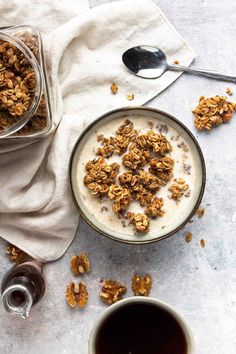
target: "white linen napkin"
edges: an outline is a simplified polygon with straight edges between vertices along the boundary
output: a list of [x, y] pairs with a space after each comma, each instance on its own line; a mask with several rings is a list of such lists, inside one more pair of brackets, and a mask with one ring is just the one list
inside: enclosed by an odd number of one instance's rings
[[[85, 126], [100, 115], [111, 109], [129, 105], [125, 94], [131, 93], [135, 95], [131, 105], [142, 105], [158, 94], [179, 77], [180, 73], [168, 72], [156, 80], [144, 80], [129, 73], [122, 63], [121, 56], [126, 49], [135, 45], [148, 44], [163, 48], [170, 62], [177, 59], [184, 65], [190, 65], [194, 56], [192, 50], [172, 26], [157, 6], [149, 0], [128, 0], [110, 3], [88, 10], [87, 0], [44, 0], [36, 1], [16, 0], [7, 2], [0, 0], [1, 15], [0, 26], [22, 24], [31, 24], [40, 30], [43, 35], [50, 77], [53, 86], [52, 103], [54, 128], [50, 136], [28, 146], [17, 145], [13, 147], [4, 145], [0, 151], [0, 184], [1, 188], [0, 209], [0, 236], [12, 243], [42, 262], [55, 260], [62, 256], [72, 241], [78, 224], [78, 215], [71, 198], [68, 183], [68, 162], [73, 145]], [[118, 85], [120, 91], [114, 96], [110, 90], [110, 86], [113, 81]]]

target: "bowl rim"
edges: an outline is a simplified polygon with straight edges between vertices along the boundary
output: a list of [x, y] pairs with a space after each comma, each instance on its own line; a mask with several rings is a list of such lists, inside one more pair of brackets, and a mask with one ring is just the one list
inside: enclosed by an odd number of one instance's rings
[[[168, 238], [183, 228], [191, 219], [196, 212], [200, 204], [205, 190], [206, 180], [206, 169], [205, 160], [200, 146], [197, 140], [191, 131], [180, 121], [172, 115], [162, 110], [156, 108], [139, 106], [126, 106], [106, 112], [106, 113], [100, 116], [89, 124], [82, 132], [78, 138], [72, 150], [69, 162], [69, 185], [72, 197], [73, 202], [77, 210], [84, 220], [96, 231], [106, 237], [115, 241], [127, 244], [138, 245], [149, 244], [160, 241], [164, 239]], [[100, 229], [89, 220], [82, 210], [77, 202], [73, 188], [72, 175], [73, 161], [77, 148], [80, 143], [82, 139], [90, 129], [100, 121], [112, 114], [124, 111], [124, 112], [138, 110], [145, 112], [152, 112], [161, 114], [166, 116], [182, 127], [185, 131], [190, 137], [193, 141], [197, 149], [200, 159], [202, 170], [202, 182], [199, 195], [194, 207], [192, 211], [186, 219], [177, 227], [173, 230], [162, 236], [161, 237], [148, 240], [124, 240], [113, 236]]]

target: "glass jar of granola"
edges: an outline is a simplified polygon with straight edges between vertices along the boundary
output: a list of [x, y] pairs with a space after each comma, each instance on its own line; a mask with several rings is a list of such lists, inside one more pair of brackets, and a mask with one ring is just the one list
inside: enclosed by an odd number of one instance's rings
[[36, 138], [40, 138], [48, 135], [52, 125], [47, 76], [41, 36], [37, 30], [30, 26], [23, 25], [23, 26], [1, 28], [0, 31], [0, 140], [5, 142], [9, 139]]

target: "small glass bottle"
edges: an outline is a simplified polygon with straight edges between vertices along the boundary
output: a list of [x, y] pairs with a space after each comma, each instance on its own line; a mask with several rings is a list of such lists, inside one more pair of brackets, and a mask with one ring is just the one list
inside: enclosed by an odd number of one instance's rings
[[35, 260], [31, 259], [26, 259], [20, 264], [14, 265], [5, 275], [2, 281], [1, 288], [1, 296], [3, 304], [6, 310], [12, 314], [20, 316], [23, 318], [28, 318], [31, 307], [37, 303], [43, 296], [45, 291], [45, 280], [43, 274], [43, 267], [40, 263]]

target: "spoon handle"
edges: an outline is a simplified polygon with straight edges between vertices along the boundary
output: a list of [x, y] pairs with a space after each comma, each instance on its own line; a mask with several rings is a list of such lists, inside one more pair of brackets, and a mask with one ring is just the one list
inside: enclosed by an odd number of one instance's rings
[[187, 72], [192, 74], [197, 75], [208, 77], [225, 81], [234, 82], [236, 83], [236, 77], [222, 74], [215, 71], [210, 70], [206, 70], [197, 68], [191, 68], [183, 66], [177, 65], [172, 65], [168, 64], [168, 69], [172, 70], [179, 71]]

